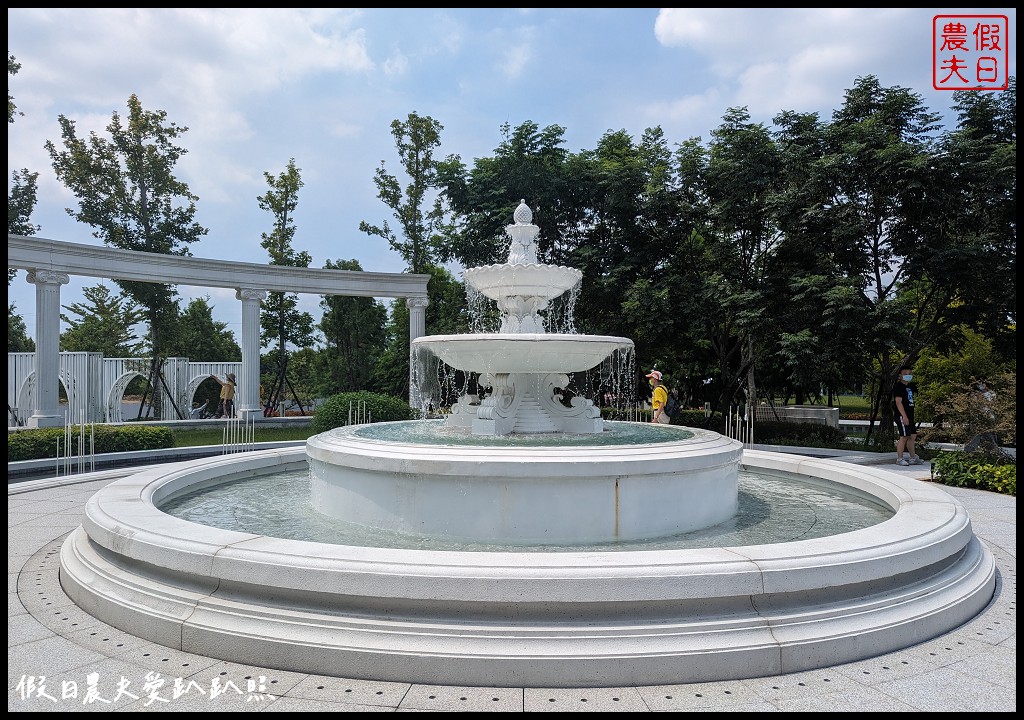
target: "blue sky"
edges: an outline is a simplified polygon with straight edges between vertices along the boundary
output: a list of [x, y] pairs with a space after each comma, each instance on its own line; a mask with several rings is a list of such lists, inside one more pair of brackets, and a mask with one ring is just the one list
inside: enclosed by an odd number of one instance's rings
[[[33, 217], [41, 237], [98, 245], [90, 227], [75, 223], [64, 210], [76, 201], [56, 180], [43, 143], [60, 140], [58, 114], [75, 120], [80, 135], [103, 131], [115, 111], [124, 117], [129, 95], [137, 93], [145, 110], [165, 110], [170, 121], [190, 129], [177, 143], [188, 150], [175, 173], [199, 198], [197, 219], [210, 233], [190, 248], [195, 257], [266, 261], [259, 235], [271, 229], [272, 217], [255, 200], [268, 190], [263, 172], [279, 175], [293, 157], [304, 181], [295, 215], [295, 249], [309, 251], [317, 268], [328, 260], [357, 259], [366, 271], [401, 272], [405, 263], [383, 240], [358, 231], [360, 221], [395, 224], [371, 180], [382, 160], [390, 173], [402, 176], [389, 124], [415, 111], [444, 125], [438, 157], [457, 153], [467, 164], [494, 153], [502, 124], [562, 125], [569, 152], [594, 148], [604, 132], [625, 130], [638, 139], [646, 128], [660, 126], [671, 144], [709, 136], [729, 107], [747, 106], [754, 120], [768, 124], [780, 110], [815, 111], [827, 120], [859, 76], [876, 75], [884, 86], [910, 88], [952, 123], [951, 92], [932, 89], [932, 23], [934, 15], [1006, 15], [1009, 19], [1009, 74], [1016, 76], [1015, 8], [861, 9], [238, 9], [70, 9], [8, 8], [8, 50], [23, 67], [7, 84], [21, 115], [8, 128], [8, 174], [23, 167], [39, 173], [39, 201]], [[183, 299], [209, 295], [216, 317], [238, 335], [240, 310], [231, 290], [178, 287]], [[34, 291], [20, 272], [8, 291], [34, 336]], [[100, 280], [74, 277], [62, 292], [62, 305], [80, 301], [82, 288]], [[318, 297], [303, 295], [303, 308], [319, 316]]]

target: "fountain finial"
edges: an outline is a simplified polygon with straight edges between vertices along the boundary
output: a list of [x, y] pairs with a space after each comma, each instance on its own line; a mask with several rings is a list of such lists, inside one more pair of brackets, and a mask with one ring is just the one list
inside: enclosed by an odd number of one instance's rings
[[514, 212], [514, 222], [519, 225], [527, 225], [532, 224], [532, 220], [533, 216], [532, 211], [525, 203], [525, 199], [521, 199], [521, 202]]

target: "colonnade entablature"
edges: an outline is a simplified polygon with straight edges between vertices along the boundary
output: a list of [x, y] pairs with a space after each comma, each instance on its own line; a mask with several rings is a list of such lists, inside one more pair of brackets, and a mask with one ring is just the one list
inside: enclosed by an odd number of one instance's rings
[[239, 416], [261, 415], [259, 391], [260, 331], [260, 303], [272, 292], [352, 296], [405, 298], [409, 310], [410, 342], [425, 333], [428, 274], [388, 273], [293, 267], [152, 253], [9, 234], [8, 267], [27, 271], [26, 279], [36, 287], [34, 382], [31, 397], [32, 409], [25, 422], [31, 427], [63, 426], [66, 417], [59, 404], [60, 366], [60, 291], [72, 275], [186, 286], [233, 288], [241, 306], [240, 341], [242, 357], [236, 392], [236, 406]]

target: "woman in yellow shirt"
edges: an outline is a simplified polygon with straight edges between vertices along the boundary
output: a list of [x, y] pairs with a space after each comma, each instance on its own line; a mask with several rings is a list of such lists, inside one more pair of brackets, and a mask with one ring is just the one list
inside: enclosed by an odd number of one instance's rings
[[233, 409], [234, 404], [233, 400], [235, 392], [235, 375], [229, 372], [226, 376], [227, 380], [222, 380], [215, 375], [209, 376], [221, 383], [220, 401], [215, 418], [226, 417], [233, 417], [234, 412]]
[[661, 384], [663, 376], [661, 372], [657, 370], [653, 370], [646, 375], [652, 388], [652, 423], [665, 424], [670, 424], [670, 419], [665, 409], [668, 398], [668, 394], [666, 388]]

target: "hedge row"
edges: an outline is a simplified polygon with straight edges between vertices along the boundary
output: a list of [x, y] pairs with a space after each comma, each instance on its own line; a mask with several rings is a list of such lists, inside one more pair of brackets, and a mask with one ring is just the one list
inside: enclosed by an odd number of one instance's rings
[[[175, 447], [173, 430], [167, 427], [141, 425], [119, 426], [97, 424], [85, 426], [84, 454], [141, 451]], [[64, 457], [67, 453], [67, 442], [70, 441], [72, 457], [79, 454], [79, 426], [72, 426], [69, 439], [63, 428], [46, 428], [22, 430], [9, 433], [8, 454], [9, 462], [48, 458]]]
[[384, 422], [416, 419], [419, 415], [401, 398], [363, 391], [336, 394], [324, 402], [316, 411], [310, 426], [314, 433], [321, 433], [334, 428], [352, 424], [359, 424], [369, 422]]

